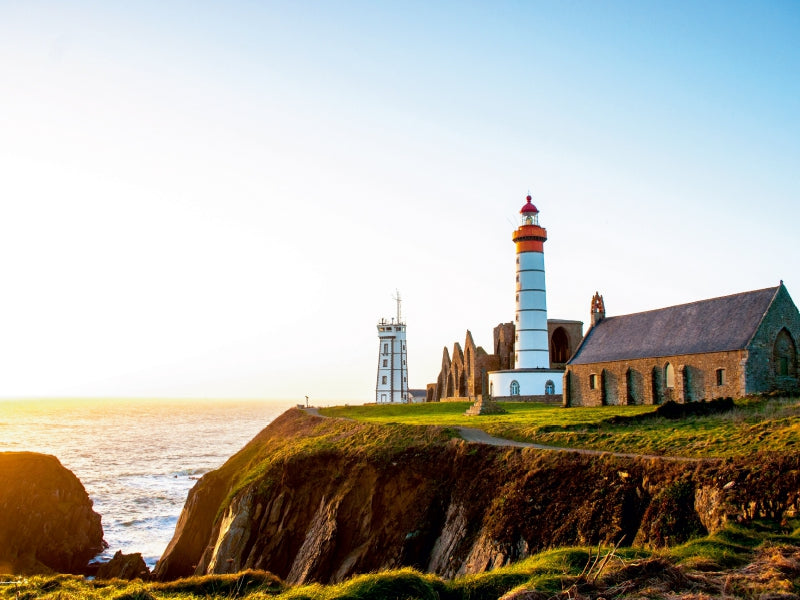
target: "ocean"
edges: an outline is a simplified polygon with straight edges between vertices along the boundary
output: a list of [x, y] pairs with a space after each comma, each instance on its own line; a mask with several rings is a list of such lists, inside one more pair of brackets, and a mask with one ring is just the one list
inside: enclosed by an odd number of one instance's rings
[[91, 399], [87, 400], [46, 400], [0, 401], [0, 451], [29, 451], [53, 454], [81, 480], [102, 519], [105, 540], [110, 546], [99, 558], [107, 560], [119, 549], [125, 553], [140, 552], [151, 570], [170, 540], [188, 492], [201, 475], [220, 466], [282, 412], [297, 403], [290, 401], [223, 400], [167, 400], [141, 399], [109, 400]]

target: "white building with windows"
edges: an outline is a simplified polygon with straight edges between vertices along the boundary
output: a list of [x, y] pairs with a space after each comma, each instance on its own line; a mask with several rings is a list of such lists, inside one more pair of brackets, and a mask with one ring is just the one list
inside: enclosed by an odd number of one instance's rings
[[399, 292], [396, 297], [397, 307], [397, 316], [388, 320], [383, 318], [377, 325], [379, 341], [378, 363], [376, 389], [376, 403], [382, 404], [393, 403], [405, 403], [409, 401], [406, 344], [406, 324], [402, 321], [401, 310], [401, 302]]
[[511, 237], [516, 246], [516, 302], [514, 356], [514, 369], [489, 372], [488, 377], [490, 396], [495, 399], [540, 399], [560, 397], [562, 393], [564, 371], [550, 368], [550, 360], [543, 245], [547, 238], [547, 232], [539, 223], [539, 212], [528, 195], [525, 204], [520, 211], [520, 224]]

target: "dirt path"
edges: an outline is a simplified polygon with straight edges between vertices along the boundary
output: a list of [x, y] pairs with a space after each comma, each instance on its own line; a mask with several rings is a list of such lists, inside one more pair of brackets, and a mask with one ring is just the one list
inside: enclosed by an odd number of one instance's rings
[[[552, 446], [526, 442], [521, 442], [493, 436], [480, 429], [468, 427], [454, 427], [459, 433], [463, 440], [468, 443], [475, 443], [503, 447], [530, 448], [542, 450], [572, 453], [597, 456], [604, 455], [627, 458], [639, 458], [665, 460], [683, 462], [698, 462], [709, 459], [629, 453], [616, 452], [588, 449]], [[320, 417], [329, 418], [320, 414], [318, 408], [310, 407], [302, 409], [308, 413]]]
[[495, 437], [482, 430], [468, 427], [456, 427], [464, 441], [471, 443], [478, 443], [496, 446], [507, 447], [532, 448], [541, 450], [565, 452], [589, 455], [606, 455], [618, 457], [655, 459], [688, 462], [698, 462], [707, 459], [628, 453], [616, 452], [588, 449], [552, 446], [526, 442], [522, 442]]

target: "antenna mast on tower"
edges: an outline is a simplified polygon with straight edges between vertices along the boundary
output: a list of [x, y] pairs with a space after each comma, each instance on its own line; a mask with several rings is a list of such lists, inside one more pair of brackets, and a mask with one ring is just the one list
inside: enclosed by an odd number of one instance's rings
[[396, 301], [397, 305], [397, 323], [401, 323], [402, 322], [401, 313], [401, 296], [399, 290], [396, 289], [396, 293], [392, 298]]

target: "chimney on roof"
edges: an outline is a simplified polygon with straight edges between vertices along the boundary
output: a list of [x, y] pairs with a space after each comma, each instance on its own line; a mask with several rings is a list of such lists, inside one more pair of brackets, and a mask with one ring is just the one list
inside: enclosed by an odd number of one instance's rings
[[591, 301], [591, 326], [593, 327], [603, 320], [605, 317], [605, 310], [603, 297], [597, 292], [596, 292]]

